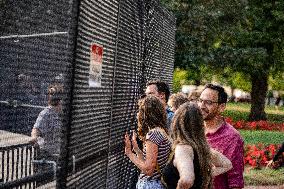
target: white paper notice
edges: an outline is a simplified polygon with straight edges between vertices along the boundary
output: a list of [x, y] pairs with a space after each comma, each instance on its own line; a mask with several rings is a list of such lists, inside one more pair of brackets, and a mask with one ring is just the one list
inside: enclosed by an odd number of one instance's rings
[[99, 87], [101, 86], [102, 70], [103, 52], [103, 46], [97, 44], [93, 44], [91, 45], [90, 60], [90, 64], [89, 81], [89, 87]]

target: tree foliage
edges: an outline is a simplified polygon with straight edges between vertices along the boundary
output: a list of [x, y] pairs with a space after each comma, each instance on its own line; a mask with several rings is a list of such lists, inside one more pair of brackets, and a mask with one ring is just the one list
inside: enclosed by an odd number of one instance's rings
[[175, 93], [179, 91], [180, 91], [182, 85], [186, 84], [186, 81], [188, 81], [188, 72], [185, 70], [178, 68], [177, 67], [174, 71], [173, 78], [173, 92]]
[[223, 72], [216, 73], [216, 79], [218, 82], [226, 85], [229, 86], [234, 89], [242, 89], [243, 91], [250, 92], [252, 87], [251, 84], [250, 80], [250, 76], [245, 74], [242, 72], [236, 72], [229, 68], [225, 68], [223, 71]]
[[175, 66], [188, 69], [193, 70], [201, 74], [201, 65], [206, 65], [212, 67], [217, 71], [222, 71], [228, 68], [233, 72], [237, 72], [250, 79], [251, 84], [252, 106], [250, 118], [253, 120], [266, 119], [266, 115], [264, 111], [264, 105], [268, 84], [269, 75], [274, 72], [283, 72], [284, 68], [284, 0], [273, 0], [269, 1], [259, 0], [242, 0], [238, 1], [232, 0], [216, 0], [212, 1], [204, 0], [199, 1], [189, 0], [163, 0], [162, 2], [171, 10], [175, 13], [177, 20], [176, 49]]
[[282, 72], [277, 72], [279, 73], [271, 74], [271, 76], [269, 78], [269, 84], [273, 90], [282, 91], [284, 91], [284, 73]]

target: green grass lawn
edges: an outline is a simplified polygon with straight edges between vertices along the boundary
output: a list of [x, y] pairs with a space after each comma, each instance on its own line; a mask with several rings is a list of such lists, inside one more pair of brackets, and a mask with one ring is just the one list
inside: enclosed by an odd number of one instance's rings
[[240, 133], [244, 140], [245, 144], [256, 144], [261, 143], [265, 145], [266, 144], [282, 144], [284, 141], [284, 132], [270, 131], [257, 131], [243, 130], [239, 130]]
[[[284, 140], [284, 134], [283, 132], [271, 131], [260, 131], [240, 130], [240, 132], [245, 142], [245, 144], [255, 144], [259, 143], [266, 144], [281, 144]], [[228, 103], [227, 106], [225, 113], [224, 111], [224, 116], [228, 116], [232, 118], [235, 121], [242, 120], [246, 120], [248, 117], [250, 110], [250, 104], [246, 103]], [[268, 121], [274, 122], [278, 122], [283, 123], [284, 121], [284, 107], [280, 107], [277, 111], [274, 106], [267, 106], [265, 110], [268, 115]]]
[[[231, 117], [234, 121], [243, 120], [247, 120], [250, 112], [250, 107], [251, 105], [247, 103], [228, 103], [227, 106], [226, 111], [222, 114], [225, 116]], [[267, 114], [268, 121], [273, 122], [284, 122], [284, 108], [283, 106], [278, 109], [278, 110], [273, 106], [266, 106], [265, 111]]]
[[[275, 170], [271, 169], [250, 169], [250, 170], [246, 168], [245, 172], [244, 173], [245, 185], [252, 185], [256, 186], [269, 185], [283, 185], [284, 183], [284, 168]], [[245, 144], [256, 144], [261, 143], [265, 145], [274, 144], [281, 144], [284, 140], [284, 134], [283, 132], [271, 131], [255, 131], [243, 130], [239, 130], [239, 131], [242, 136], [244, 140]]]
[[[251, 169], [247, 167], [244, 173], [245, 185], [252, 185], [256, 186], [267, 185], [265, 186], [274, 185], [284, 185], [284, 168], [279, 169], [275, 170], [271, 169]], [[281, 144], [284, 140], [284, 132], [272, 131], [261, 131], [239, 130], [239, 131], [243, 138], [246, 144], [256, 144], [261, 143], [265, 145], [272, 144]], [[250, 104], [244, 103], [228, 103], [226, 110], [223, 115], [230, 117], [235, 121], [243, 120], [247, 120], [250, 112]], [[273, 122], [284, 123], [284, 107], [280, 107], [278, 110], [273, 106], [267, 106], [265, 109], [269, 122]]]
[[[284, 168], [276, 170], [262, 168], [264, 169], [247, 169], [247, 167], [244, 173], [245, 185], [261, 186], [268, 185], [283, 185], [284, 183]], [[256, 144], [261, 143], [265, 145], [274, 144], [281, 144], [284, 140], [284, 134], [283, 132], [271, 131], [255, 131], [243, 130], [239, 130], [239, 131], [242, 136], [244, 140], [245, 144]]]
[[[275, 170], [271, 169], [250, 169], [250, 170], [246, 168], [246, 169], [244, 173], [245, 185], [263, 186], [264, 185], [283, 185], [284, 183], [284, 168]], [[271, 131], [255, 131], [243, 130], [239, 130], [239, 131], [243, 138], [245, 142], [245, 144], [256, 144], [261, 143], [265, 145], [274, 144], [281, 144], [284, 140], [284, 134], [283, 132]]]
[[[239, 110], [248, 111], [250, 110], [251, 104], [249, 103], [245, 103], [233, 102], [229, 102], [228, 104], [227, 102], [227, 107], [230, 108], [238, 108]], [[284, 113], [284, 106], [279, 107], [278, 111], [275, 107], [276, 106], [266, 105], [265, 110], [266, 112], [274, 114], [275, 113], [282, 112], [283, 115]]]
[[258, 186], [271, 185], [283, 185], [284, 183], [284, 168], [278, 169], [277, 170], [271, 169], [265, 169], [265, 168], [258, 170], [260, 169], [250, 169], [250, 170], [246, 168], [244, 173], [245, 185], [254, 185]]

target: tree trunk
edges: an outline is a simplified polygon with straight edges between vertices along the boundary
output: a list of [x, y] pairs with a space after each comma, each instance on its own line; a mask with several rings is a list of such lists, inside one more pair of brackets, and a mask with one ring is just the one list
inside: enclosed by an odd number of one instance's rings
[[197, 86], [201, 85], [201, 80], [197, 79], [195, 79], [194, 82], [195, 85]]
[[229, 100], [230, 102], [234, 102], [235, 101], [235, 97], [234, 93], [235, 89], [234, 87], [231, 87], [231, 96]]
[[260, 73], [258, 74], [252, 74], [251, 77], [252, 86], [251, 97], [251, 111], [249, 116], [249, 120], [252, 121], [265, 120], [267, 119], [265, 111], [264, 112], [265, 106], [265, 100], [268, 88], [268, 73]]

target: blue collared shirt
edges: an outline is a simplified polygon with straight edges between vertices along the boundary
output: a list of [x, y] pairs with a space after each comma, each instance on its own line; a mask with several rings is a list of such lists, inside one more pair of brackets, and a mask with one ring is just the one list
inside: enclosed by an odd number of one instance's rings
[[171, 108], [167, 107], [166, 109], [167, 115], [167, 126], [169, 133], [170, 131], [170, 126], [172, 121], [173, 115], [174, 117], [174, 112], [169, 109]]

